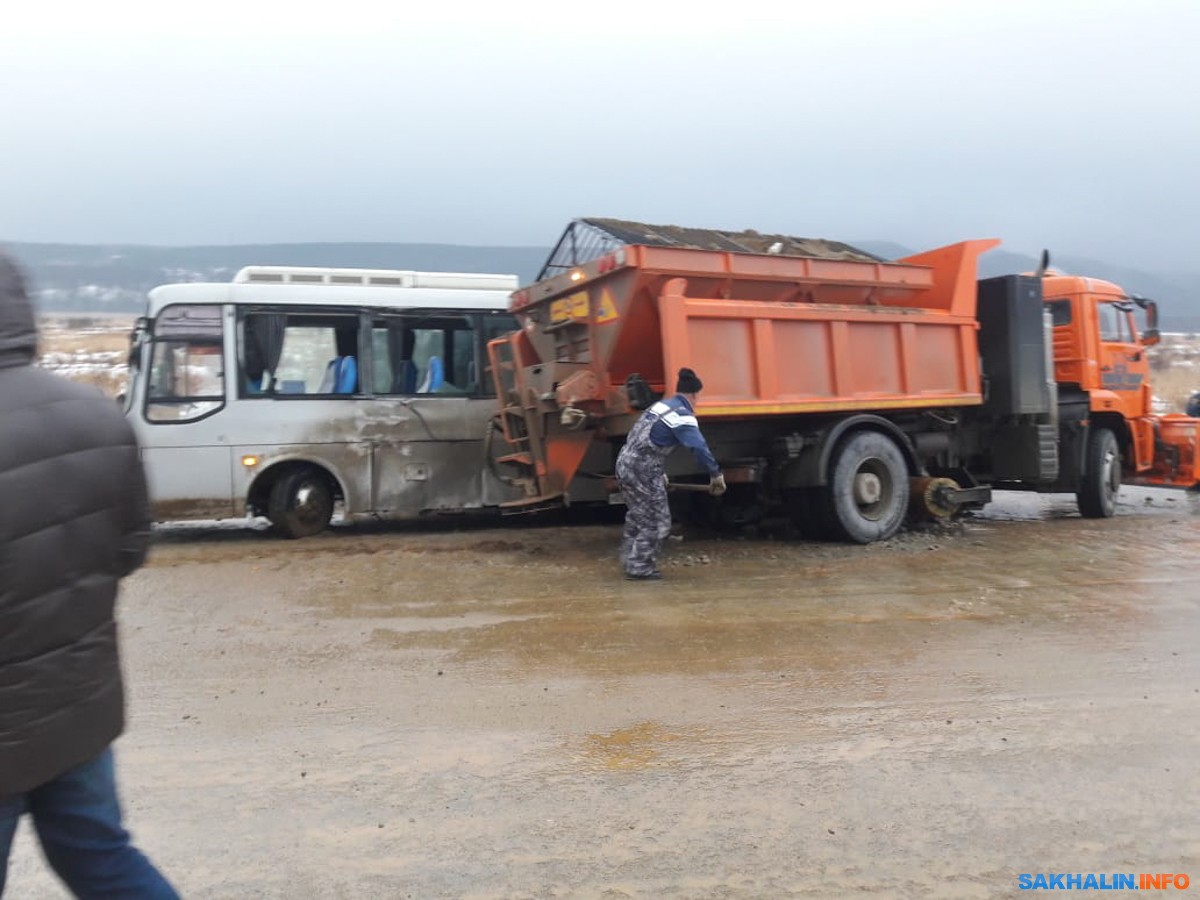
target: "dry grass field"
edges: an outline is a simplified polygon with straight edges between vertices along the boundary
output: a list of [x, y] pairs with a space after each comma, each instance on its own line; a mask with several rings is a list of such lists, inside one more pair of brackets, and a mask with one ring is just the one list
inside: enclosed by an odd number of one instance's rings
[[1154, 372], [1153, 379], [1156, 397], [1165, 412], [1183, 412], [1188, 398], [1193, 392], [1200, 390], [1200, 366], [1190, 368], [1168, 368]]
[[1193, 334], [1168, 334], [1163, 336], [1163, 342], [1149, 351], [1152, 371], [1152, 380], [1160, 412], [1183, 412], [1188, 398], [1194, 391], [1200, 391], [1200, 336]]
[[76, 314], [46, 315], [40, 321], [39, 365], [77, 381], [93, 385], [114, 397], [125, 390], [128, 373], [127, 358], [130, 331], [134, 320], [132, 316], [110, 316]]

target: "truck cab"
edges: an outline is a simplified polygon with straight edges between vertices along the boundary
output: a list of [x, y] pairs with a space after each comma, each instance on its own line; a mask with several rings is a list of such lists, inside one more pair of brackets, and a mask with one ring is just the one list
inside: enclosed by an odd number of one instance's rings
[[[1153, 465], [1155, 452], [1155, 424], [1150, 371], [1146, 348], [1158, 342], [1157, 311], [1154, 302], [1129, 296], [1118, 285], [1095, 278], [1049, 274], [1043, 280], [1043, 293], [1053, 324], [1052, 342], [1054, 373], [1061, 397], [1074, 392], [1086, 399], [1085, 423], [1089, 429], [1107, 428], [1115, 437], [1126, 474], [1146, 473]], [[1145, 313], [1146, 329], [1139, 330], [1136, 313], [1139, 308]]]

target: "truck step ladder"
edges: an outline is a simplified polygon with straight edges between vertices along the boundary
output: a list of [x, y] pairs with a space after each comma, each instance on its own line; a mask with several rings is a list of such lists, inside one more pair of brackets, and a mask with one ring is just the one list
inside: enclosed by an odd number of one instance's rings
[[487, 346], [496, 392], [502, 403], [499, 419], [501, 432], [511, 451], [495, 458], [496, 465], [514, 467], [516, 473], [503, 479], [512, 484], [521, 487], [527, 496], [532, 497], [538, 495], [537, 476], [537, 464], [530, 435], [530, 416], [536, 414], [536, 410], [523, 404], [521, 398], [523, 392], [518, 382], [519, 376], [510, 339], [506, 336], [490, 340]]

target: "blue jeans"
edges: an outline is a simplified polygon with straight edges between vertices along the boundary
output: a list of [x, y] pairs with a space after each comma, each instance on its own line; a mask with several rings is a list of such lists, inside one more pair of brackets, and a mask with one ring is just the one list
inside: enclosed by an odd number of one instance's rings
[[0, 800], [0, 896], [4, 893], [7, 864], [12, 841], [21, 814], [30, 813], [45, 856], [52, 868], [77, 897], [116, 900], [178, 900], [178, 894], [148, 860], [130, 844], [130, 836], [122, 827], [114, 775], [113, 753], [109, 747], [100, 756], [24, 794]]

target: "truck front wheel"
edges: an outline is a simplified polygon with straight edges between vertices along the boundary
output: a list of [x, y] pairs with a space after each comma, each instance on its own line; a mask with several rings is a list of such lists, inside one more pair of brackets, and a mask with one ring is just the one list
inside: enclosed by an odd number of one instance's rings
[[909, 500], [909, 476], [903, 453], [891, 438], [876, 431], [862, 431], [852, 435], [839, 448], [830, 474], [824, 511], [830, 518], [829, 524], [835, 536], [854, 542], [864, 544], [886, 539], [894, 535], [903, 523]]
[[1090, 431], [1086, 450], [1085, 471], [1076, 494], [1077, 502], [1081, 515], [1087, 518], [1105, 518], [1114, 516], [1117, 496], [1121, 483], [1121, 458], [1118, 444], [1113, 431], [1107, 428], [1099, 427]]

